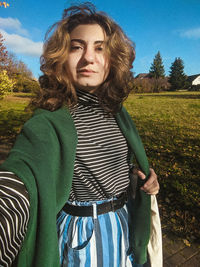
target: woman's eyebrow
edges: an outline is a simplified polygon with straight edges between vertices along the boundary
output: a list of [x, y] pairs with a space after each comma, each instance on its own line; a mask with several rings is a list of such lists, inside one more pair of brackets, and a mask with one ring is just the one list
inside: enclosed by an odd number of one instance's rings
[[85, 41], [81, 39], [72, 39], [71, 42], [76, 42], [80, 43], [85, 44]]
[[[71, 42], [78, 42], [82, 44], [86, 44], [86, 41], [85, 41], [81, 39], [72, 39]], [[106, 42], [103, 40], [97, 40], [93, 43], [96, 44], [102, 44]]]
[[98, 44], [104, 44], [106, 42], [102, 40], [103, 41], [99, 40], [98, 42], [98, 40], [93, 43]]

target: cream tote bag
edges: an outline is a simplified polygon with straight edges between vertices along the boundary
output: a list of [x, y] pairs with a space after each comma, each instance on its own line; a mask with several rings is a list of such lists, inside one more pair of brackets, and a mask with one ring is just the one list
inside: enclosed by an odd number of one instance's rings
[[163, 265], [163, 260], [162, 241], [162, 237], [161, 224], [160, 219], [159, 212], [156, 195], [151, 195], [151, 227], [150, 238], [148, 246], [148, 251], [150, 262], [150, 266], [153, 267], [162, 267]]
[[[156, 195], [151, 195], [151, 227], [150, 238], [148, 246], [148, 254], [150, 262], [150, 266], [153, 267], [163, 267], [163, 261], [162, 240], [162, 235], [160, 218], [157, 200]], [[136, 174], [131, 173], [130, 176], [130, 181], [132, 197], [135, 198], [138, 178]]]

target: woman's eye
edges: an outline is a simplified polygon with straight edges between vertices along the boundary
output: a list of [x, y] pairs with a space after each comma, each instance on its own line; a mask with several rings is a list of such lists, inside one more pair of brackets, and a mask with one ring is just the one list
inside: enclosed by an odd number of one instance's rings
[[81, 46], [73, 45], [75, 46], [71, 46], [71, 50], [74, 51], [81, 49], [83, 48]]
[[99, 51], [103, 51], [103, 47], [96, 47], [96, 50]]

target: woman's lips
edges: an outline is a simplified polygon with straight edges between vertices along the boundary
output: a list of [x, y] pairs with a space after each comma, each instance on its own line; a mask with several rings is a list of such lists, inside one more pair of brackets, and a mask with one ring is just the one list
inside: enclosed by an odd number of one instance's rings
[[78, 73], [85, 74], [89, 74], [87, 75], [95, 73], [97, 73], [93, 70], [89, 69], [82, 69], [78, 70]]

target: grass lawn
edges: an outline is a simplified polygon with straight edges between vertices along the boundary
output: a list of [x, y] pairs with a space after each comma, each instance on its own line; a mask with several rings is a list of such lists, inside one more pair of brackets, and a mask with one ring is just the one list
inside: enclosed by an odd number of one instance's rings
[[131, 95], [126, 102], [125, 105], [136, 124], [146, 149], [150, 164], [155, 170], [159, 177], [161, 188], [159, 196], [159, 200], [163, 223], [167, 222], [172, 231], [191, 240], [200, 237], [199, 221], [200, 219], [200, 92], [177, 92], [173, 93], [148, 94], [136, 95]]
[[25, 111], [25, 109], [28, 104], [30, 100], [30, 94], [20, 93], [14, 93], [16, 94], [11, 94], [6, 96], [3, 100], [0, 100], [0, 142], [13, 142], [16, 136], [24, 122], [31, 116], [30, 112]]
[[[200, 231], [199, 227], [200, 213], [200, 92], [178, 92], [168, 93], [150, 94], [142, 94], [130, 95], [125, 104], [137, 127], [146, 149], [150, 164], [155, 170], [158, 175], [161, 187], [158, 198], [163, 224], [167, 223], [168, 227], [175, 233], [189, 240], [200, 239]], [[9, 141], [13, 142], [16, 135], [19, 131], [22, 124], [29, 118], [31, 114], [24, 111], [29, 101], [27, 94], [15, 94], [7, 96], [4, 100], [0, 100], [0, 134], [1, 142]]]

